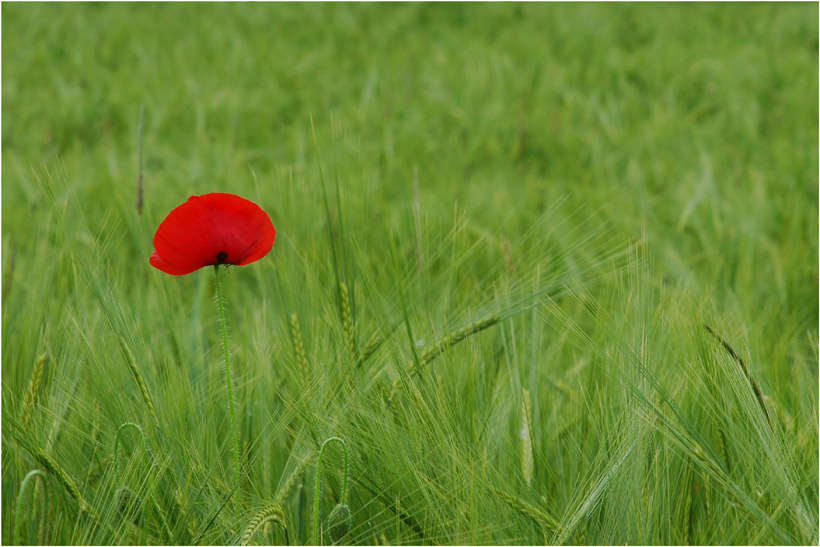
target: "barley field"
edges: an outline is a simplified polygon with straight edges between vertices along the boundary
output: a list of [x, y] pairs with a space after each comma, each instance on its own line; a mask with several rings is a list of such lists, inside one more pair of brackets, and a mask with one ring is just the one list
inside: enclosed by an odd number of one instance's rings
[[[818, 4], [308, 4], [2, 3], [2, 544], [103, 545], [365, 544], [370, 545], [818, 544]], [[274, 248], [256, 261], [169, 275], [149, 263], [160, 223], [190, 196], [232, 193], [258, 204], [276, 227]]]

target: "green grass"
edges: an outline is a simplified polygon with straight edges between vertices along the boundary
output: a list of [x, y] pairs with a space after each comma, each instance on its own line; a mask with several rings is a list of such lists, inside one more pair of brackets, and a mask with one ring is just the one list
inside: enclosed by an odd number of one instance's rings
[[[818, 10], [815, 4], [694, 5], [384, 4], [4, 4], [2, 8], [2, 542], [62, 544], [207, 544], [311, 542], [317, 494], [321, 543], [330, 542], [325, 521], [345, 491], [353, 522], [343, 541], [354, 544], [814, 544], [818, 543]], [[166, 214], [191, 195], [224, 190], [255, 200], [269, 213], [279, 233], [271, 255], [224, 276], [242, 471], [239, 487], [234, 482], [230, 423], [212, 271], [170, 277], [148, 266], [154, 231]], [[350, 450], [350, 484], [343, 486], [343, 451], [331, 442], [322, 459], [321, 492], [315, 492], [318, 450], [331, 437], [343, 438]], [[140, 113], [143, 107], [144, 210], [136, 214]]]

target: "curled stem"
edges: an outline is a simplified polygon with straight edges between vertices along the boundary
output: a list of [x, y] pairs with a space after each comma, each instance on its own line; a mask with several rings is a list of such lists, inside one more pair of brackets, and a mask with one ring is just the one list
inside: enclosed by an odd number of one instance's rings
[[238, 435], [238, 428], [235, 416], [235, 409], [231, 377], [230, 360], [225, 312], [224, 295], [222, 284], [222, 280], [219, 274], [219, 265], [214, 265], [218, 319], [221, 331], [224, 353], [224, 358], [227, 390], [229, 402], [229, 410], [231, 421], [233, 453], [234, 467], [234, 481], [236, 489], [234, 496], [235, 517], [238, 522], [240, 514], [239, 493], [240, 475], [239, 458]]
[[[47, 475], [43, 471], [37, 470], [31, 470], [24, 478], [21, 482], [19, 491], [14, 508], [15, 512], [13, 535], [13, 540], [15, 545], [23, 545], [22, 534], [22, 521], [23, 510], [22, 505], [23, 501], [23, 497], [27, 490], [27, 486], [32, 479], [37, 478], [41, 481], [42, 487], [44, 490], [46, 486], [45, 479]], [[43, 498], [46, 501], [45, 493], [43, 490]], [[40, 518], [46, 518], [44, 513]]]
[[348, 447], [345, 441], [338, 437], [330, 437], [324, 441], [320, 449], [317, 460], [316, 479], [314, 498], [313, 525], [313, 534], [312, 541], [313, 545], [319, 545], [320, 536], [319, 515], [319, 505], [321, 481], [321, 464], [324, 451], [328, 444], [335, 441], [342, 444], [344, 451], [344, 465], [341, 504], [347, 504], [347, 490], [349, 475], [349, 452]]
[[122, 432], [127, 428], [132, 428], [136, 429], [142, 439], [144, 450], [149, 457], [152, 457], [152, 453], [145, 438], [144, 433], [140, 425], [130, 422], [125, 422], [119, 426], [115, 438], [113, 454], [113, 465], [118, 477], [120, 474], [118, 463], [119, 445]]

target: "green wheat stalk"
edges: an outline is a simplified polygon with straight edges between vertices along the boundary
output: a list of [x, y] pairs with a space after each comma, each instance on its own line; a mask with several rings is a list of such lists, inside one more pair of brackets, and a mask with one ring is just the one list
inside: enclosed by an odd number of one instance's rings
[[688, 471], [687, 476], [687, 480], [682, 482], [687, 486], [688, 493], [685, 496], [682, 526], [685, 540], [684, 544], [689, 545], [693, 534], [693, 516], [692, 507], [694, 495], [694, 490], [691, 478], [691, 471]]

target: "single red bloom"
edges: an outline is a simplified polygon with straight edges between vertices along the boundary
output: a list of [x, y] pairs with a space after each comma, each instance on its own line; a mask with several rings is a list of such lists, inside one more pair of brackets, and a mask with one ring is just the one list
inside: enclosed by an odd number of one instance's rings
[[184, 275], [206, 266], [222, 264], [245, 265], [260, 259], [270, 252], [274, 243], [276, 231], [268, 214], [253, 202], [230, 193], [212, 193], [199, 196], [192, 196], [184, 203], [172, 210], [159, 226], [153, 240], [155, 250], [150, 259], [150, 264], [166, 273], [174, 275]]

